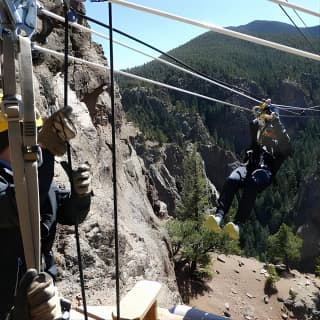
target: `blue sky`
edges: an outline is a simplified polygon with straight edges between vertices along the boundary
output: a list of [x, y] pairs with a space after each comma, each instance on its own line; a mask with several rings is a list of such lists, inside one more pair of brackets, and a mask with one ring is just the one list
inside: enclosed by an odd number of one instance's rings
[[[267, 0], [183, 0], [126, 0], [137, 4], [203, 22], [207, 22], [222, 27], [243, 25], [255, 20], [267, 20], [280, 21], [291, 24], [290, 20], [286, 16], [278, 5]], [[116, 4], [112, 4], [113, 20], [113, 27], [125, 32], [166, 52], [181, 45], [208, 30], [193, 26], [129, 8]], [[114, 47], [114, 65], [116, 69], [123, 69], [143, 64], [151, 59], [128, 49], [115, 44]], [[88, 16], [107, 24], [108, 24], [108, 6], [107, 2], [102, 2], [94, 3], [87, 0], [85, 4]], [[132, 41], [114, 33], [113, 38], [130, 46], [145, 52], [153, 56], [160, 56], [157, 52], [152, 51]], [[316, 12], [320, 12], [320, 0], [289, 0], [290, 3], [302, 6]], [[308, 26], [320, 25], [320, 18], [300, 12], [298, 12], [299, 15]], [[103, 45], [107, 59], [109, 56], [109, 46], [107, 41], [95, 36], [92, 38]], [[286, 7], [286, 10], [298, 26], [303, 27], [303, 24], [292, 9]], [[94, 24], [91, 24], [91, 29], [108, 35], [108, 30], [101, 28]]]

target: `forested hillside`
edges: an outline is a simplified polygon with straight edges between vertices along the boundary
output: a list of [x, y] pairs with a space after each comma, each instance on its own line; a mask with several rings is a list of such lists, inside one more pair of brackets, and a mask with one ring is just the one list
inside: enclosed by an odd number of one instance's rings
[[[210, 32], [207, 32], [169, 53], [200, 72], [229, 85], [258, 99], [269, 98], [276, 104], [307, 108], [320, 105], [320, 63], [307, 59]], [[247, 129], [249, 121], [252, 117], [251, 113], [242, 111], [185, 94], [140, 83], [124, 78], [118, 79], [123, 97], [123, 105], [130, 119], [138, 125], [145, 138], [163, 143], [176, 143], [182, 147], [191, 141], [201, 145], [206, 143], [199, 135], [187, 136], [184, 131], [185, 121], [180, 120], [189, 117], [200, 116], [210, 136], [206, 139], [228, 151], [234, 152], [236, 158], [241, 161], [244, 149], [248, 146], [249, 139]], [[281, 111], [281, 118], [291, 136], [293, 147], [292, 155], [279, 172], [275, 183], [258, 197], [252, 218], [243, 228], [241, 245], [246, 255], [259, 257], [263, 260], [268, 259], [267, 240], [270, 235], [277, 233], [281, 225], [285, 224], [295, 232], [302, 223], [301, 216], [306, 217], [308, 209], [299, 207], [301, 186], [306, 184], [313, 177], [319, 174], [320, 146], [320, 132], [319, 113], [313, 111], [299, 112], [294, 114]], [[141, 76], [222, 100], [231, 102], [251, 109], [256, 103], [212, 84], [167, 66], [156, 61], [128, 70]], [[320, 27], [306, 28], [302, 29], [308, 40], [302, 37], [293, 26], [277, 22], [256, 21], [244, 26], [231, 29], [247, 33], [272, 41], [319, 54], [320, 50]], [[143, 99], [132, 104], [132, 87], [146, 87], [149, 93], [153, 95], [151, 102]], [[235, 202], [231, 217], [237, 205]]]

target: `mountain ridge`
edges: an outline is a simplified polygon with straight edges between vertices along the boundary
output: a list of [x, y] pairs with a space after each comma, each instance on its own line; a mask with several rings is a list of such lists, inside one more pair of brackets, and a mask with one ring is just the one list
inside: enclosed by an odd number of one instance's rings
[[[295, 26], [283, 22], [275, 21], [259, 20], [255, 20], [251, 22], [243, 25], [235, 26], [230, 26], [226, 28], [228, 29], [245, 33], [263, 33], [288, 34], [294, 33], [298, 34], [299, 32]], [[299, 28], [304, 34], [314, 36], [320, 36], [320, 25], [309, 27], [303, 27]]]

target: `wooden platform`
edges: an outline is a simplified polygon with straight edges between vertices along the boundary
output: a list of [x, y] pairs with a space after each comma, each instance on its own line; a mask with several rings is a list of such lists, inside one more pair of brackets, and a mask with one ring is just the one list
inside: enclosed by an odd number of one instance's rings
[[[157, 297], [159, 293], [161, 288], [161, 284], [155, 281], [142, 280], [137, 283], [124, 297], [120, 302], [120, 320], [157, 320]], [[112, 313], [113, 320], [117, 319], [117, 314], [115, 309]]]
[[[91, 320], [112, 320], [112, 311], [115, 307], [105, 306], [89, 306], [87, 307], [88, 315], [88, 319]], [[167, 309], [158, 307], [157, 310], [157, 320], [181, 320], [184, 318], [181, 316], [175, 315], [170, 313]], [[84, 320], [84, 316], [83, 311], [82, 309], [78, 309], [76, 310], [72, 310], [71, 313], [70, 320]]]
[[[157, 297], [161, 288], [161, 284], [155, 281], [141, 280], [120, 300], [120, 320], [182, 320], [183, 317], [171, 314], [167, 309], [157, 307]], [[117, 311], [115, 307], [101, 306], [87, 306], [87, 312], [90, 320], [117, 320]], [[71, 315], [71, 320], [84, 320], [83, 312], [83, 308], [77, 308], [76, 310], [72, 310]]]
[[[87, 308], [88, 318], [91, 320], [95, 319], [96, 320], [112, 320], [112, 310], [115, 308], [112, 306], [87, 306]], [[71, 310], [70, 320], [84, 320], [84, 312], [82, 307], [78, 307], [74, 310]]]

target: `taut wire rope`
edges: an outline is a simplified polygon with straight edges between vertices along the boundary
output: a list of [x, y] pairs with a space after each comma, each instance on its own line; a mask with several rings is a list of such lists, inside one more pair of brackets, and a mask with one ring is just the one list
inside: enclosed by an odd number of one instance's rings
[[298, 26], [291, 17], [285, 9], [280, 3], [279, 6], [281, 9], [291, 22], [299, 33], [306, 41], [309, 45], [312, 50], [315, 51], [314, 47], [310, 40], [309, 39], [304, 33]]
[[118, 209], [117, 186], [117, 159], [116, 154], [117, 150], [116, 145], [116, 112], [115, 107], [114, 74], [114, 69], [113, 48], [112, 15], [112, 4], [108, 2], [109, 25], [110, 23], [109, 36], [110, 41], [109, 43], [110, 65], [110, 88], [112, 119], [112, 161], [113, 183], [113, 188], [114, 220], [114, 227], [115, 249], [115, 268], [116, 278], [115, 276], [116, 284], [116, 300], [117, 320], [121, 319], [120, 318], [120, 279], [119, 252], [118, 220]]
[[320, 13], [318, 12], [313, 11], [303, 7], [293, 4], [280, 0], [268, 0], [277, 4], [278, 4], [294, 9], [308, 14], [311, 15], [318, 17], [320, 17]]
[[[212, 78], [194, 69], [180, 60], [172, 56], [167, 54], [156, 48], [145, 43], [140, 40], [128, 35], [129, 38], [134, 40], [151, 48], [152, 49], [157, 51], [173, 60], [181, 65], [185, 66], [187, 69], [181, 67], [163, 59], [150, 55], [132, 47], [120, 41], [113, 39], [113, 43], [120, 45], [143, 55], [180, 70], [187, 73], [225, 89], [231, 91], [248, 99], [256, 102], [261, 104], [261, 100], [255, 98], [249, 95], [235, 89], [231, 86], [222, 81]], [[107, 40], [110, 38], [103, 34], [92, 30], [86, 27], [80, 25], [76, 23], [70, 23], [73, 27], [89, 32]], [[42, 10], [43, 13], [62, 22], [65, 20], [56, 14], [50, 13], [46, 10]], [[109, 26], [106, 25], [95, 20], [95, 24], [96, 23], [109, 29]], [[113, 28], [113, 31], [123, 34], [123, 32]], [[80, 15], [87, 19], [89, 18], [86, 16]]]
[[[162, 87], [191, 95], [214, 102], [236, 108], [237, 109], [249, 112], [251, 112], [251, 109], [227, 102], [210, 97], [197, 93], [180, 88], [157, 81], [156, 81], [123, 71], [119, 70], [114, 70], [114, 72], [127, 77], [144, 82], [156, 85]], [[94, 68], [109, 70], [111, 69], [107, 66], [92, 62], [80, 58], [69, 56], [69, 59], [78, 63], [85, 64]], [[63, 53], [58, 52], [50, 49], [39, 46], [34, 44], [33, 48], [47, 54], [53, 55], [59, 58], [63, 58]], [[282, 110], [287, 110], [289, 113], [291, 108], [297, 108], [302, 111], [320, 111], [315, 108], [319, 108], [320, 106], [316, 106], [307, 108], [299, 107], [290, 107], [277, 104], [271, 104], [277, 107]], [[282, 115], [283, 118], [287, 115]]]
[[275, 49], [281, 51], [293, 54], [299, 56], [311, 59], [316, 61], [320, 61], [320, 55], [298, 49], [294, 48], [281, 44], [256, 37], [245, 34], [221, 27], [216, 26], [210, 23], [202, 22], [188, 18], [183, 17], [148, 7], [143, 6], [133, 3], [121, 0], [109, 0], [110, 2], [137, 10], [146, 12], [163, 17], [174, 20], [182, 22], [209, 30], [218, 33], [231, 37], [243, 40], [260, 45]]
[[[184, 68], [178, 68], [181, 70], [186, 71], [185, 68], [191, 71], [194, 73], [189, 73], [195, 76], [198, 75], [203, 79], [208, 80], [212, 83], [217, 85], [221, 85], [222, 88], [226, 87], [231, 90], [231, 88], [241, 90], [241, 91], [234, 90], [235, 93], [257, 102], [261, 102], [261, 100], [255, 98], [249, 95], [249, 93], [245, 90], [229, 84], [223, 81], [216, 79], [205, 74], [195, 69], [181, 60], [163, 51], [158, 48], [143, 41], [118, 29], [114, 28], [113, 27], [113, 31], [132, 40], [141, 44], [157, 52], [184, 67]], [[152, 56], [116, 40], [113, 40], [113, 42], [132, 50], [137, 52], [150, 58], [157, 60], [161, 62], [168, 63], [166, 60]], [[76, 14], [87, 20], [105, 28], [110, 28], [109, 26], [97, 20], [82, 14], [80, 12], [76, 12]], [[174, 67], [178, 67], [174, 64], [169, 64]], [[244, 94], [245, 91], [248, 94]]]
[[[69, 27], [68, 23], [69, 19], [68, 17], [69, 7], [67, 2], [65, 0], [64, 5], [65, 20], [64, 27], [64, 46], [65, 44], [64, 51], [64, 107], [68, 107], [68, 79], [69, 49]], [[78, 223], [76, 223], [74, 227], [75, 229], [75, 234], [77, 254], [81, 292], [84, 311], [84, 316], [85, 320], [88, 320], [87, 305], [86, 300], [83, 270], [81, 255], [80, 239], [79, 232]], [[74, 192], [74, 189], [72, 173], [72, 165], [71, 148], [69, 142], [66, 142], [67, 148], [68, 170], [69, 174], [68, 174], [70, 182], [71, 188], [71, 193]]]
[[[164, 87], [170, 89], [202, 98], [207, 100], [225, 105], [238, 109], [246, 111], [252, 111], [247, 108], [234, 104], [203, 95], [198, 93], [193, 92], [170, 85], [139, 76], [124, 71], [118, 70], [114, 70], [114, 73], [117, 73], [121, 75], [141, 81]], [[69, 59], [81, 63], [86, 64], [95, 68], [101, 69], [110, 70], [110, 68], [106, 66], [92, 62], [87, 61], [77, 57], [69, 56]], [[34, 49], [53, 55], [57, 57], [63, 57], [62, 53], [36, 45], [33, 45]]]
[[[163, 63], [190, 74], [213, 84], [221, 87], [227, 90], [231, 91], [248, 99], [256, 102], [261, 104], [261, 101], [255, 98], [240, 91], [233, 89], [231, 85], [224, 83], [223, 81], [217, 80], [202, 74], [202, 73], [195, 70], [195, 73], [191, 72], [194, 70], [183, 62], [170, 55], [163, 53], [165, 55], [174, 60], [175, 60], [182, 65], [186, 65], [186, 67], [192, 71], [187, 70], [169, 62], [160, 58], [158, 58], [131, 47], [117, 40], [113, 39], [113, 43], [115, 43], [122, 46]], [[84, 31], [94, 34], [107, 40], [110, 38], [103, 34], [86, 27], [74, 22], [69, 22], [69, 25]], [[162, 51], [154, 47], [149, 45], [142, 41], [114, 28], [111, 29], [116, 32], [129, 37], [129, 38], [147, 46], [154, 50], [162, 53]], [[64, 22], [64, 18], [42, 8], [41, 11], [44, 14], [59, 21]], [[98, 21], [76, 12], [80, 16], [86, 19], [92, 20], [93, 22], [98, 24], [104, 27], [109, 29], [109, 26]], [[281, 105], [277, 105], [281, 109], [286, 109], [287, 113], [288, 112], [294, 113], [288, 110], [296, 107]]]

